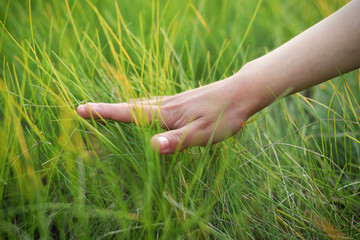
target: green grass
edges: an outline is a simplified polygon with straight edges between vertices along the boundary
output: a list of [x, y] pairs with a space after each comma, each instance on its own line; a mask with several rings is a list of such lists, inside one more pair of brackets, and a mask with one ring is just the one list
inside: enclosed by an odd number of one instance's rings
[[143, 1], [81, 0], [47, 1], [1, 0], [0, 5], [0, 209], [0, 239], [34, 238], [86, 239], [95, 238], [228, 239], [329, 239], [360, 238], [360, 127], [360, 74], [358, 70], [306, 91], [280, 100], [253, 117], [259, 118], [245, 126], [238, 134], [223, 142], [207, 147], [195, 147], [169, 156], [160, 156], [151, 150], [150, 137], [162, 130], [157, 126], [131, 125], [107, 121], [103, 125], [93, 120], [85, 120], [78, 117], [75, 110], [80, 103], [126, 101], [131, 98], [173, 94], [213, 82], [233, 74], [245, 63], [270, 51], [337, 9], [347, 1], [246, 0], [240, 1]]

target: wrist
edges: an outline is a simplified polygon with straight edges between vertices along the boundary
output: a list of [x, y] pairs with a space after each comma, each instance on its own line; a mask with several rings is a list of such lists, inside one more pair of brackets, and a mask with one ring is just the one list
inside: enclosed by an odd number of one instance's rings
[[249, 117], [271, 104], [275, 99], [274, 93], [276, 93], [267, 83], [269, 79], [264, 77], [260, 69], [263, 69], [259, 66], [258, 59], [257, 59], [250, 62], [245, 65], [236, 73], [230, 77], [234, 91], [239, 100], [240, 105], [246, 104], [246, 111]]

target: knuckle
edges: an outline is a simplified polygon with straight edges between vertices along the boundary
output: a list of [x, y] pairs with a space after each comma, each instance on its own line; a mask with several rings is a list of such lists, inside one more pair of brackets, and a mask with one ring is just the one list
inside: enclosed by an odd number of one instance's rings
[[162, 106], [160, 108], [160, 113], [162, 120], [167, 126], [167, 127], [172, 129], [181, 127], [183, 123], [184, 119], [184, 115], [183, 106], [179, 104], [170, 104], [172, 105], [168, 105]]
[[209, 119], [204, 117], [202, 118], [198, 118], [195, 123], [196, 123], [195, 127], [199, 133], [200, 131], [202, 135], [207, 135], [212, 133], [214, 129], [214, 125], [212, 121]]
[[161, 106], [162, 111], [167, 114], [170, 114], [178, 111], [181, 107], [179, 104], [171, 104], [167, 105]]

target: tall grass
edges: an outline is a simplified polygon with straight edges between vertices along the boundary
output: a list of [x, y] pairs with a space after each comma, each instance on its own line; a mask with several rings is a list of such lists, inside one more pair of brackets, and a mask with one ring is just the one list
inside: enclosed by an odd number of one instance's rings
[[231, 75], [245, 63], [273, 49], [343, 5], [346, 1], [245, 0], [241, 1], [133, 1], [89, 0], [85, 1], [3, 0], [0, 4], [0, 70], [0, 238], [42, 238], [79, 239], [100, 238], [171, 239], [175, 238], [296, 239], [343, 239], [360, 237], [360, 148], [359, 123], [360, 72], [356, 71], [309, 90], [281, 100], [254, 116], [241, 132], [224, 142], [202, 148], [196, 147], [162, 157], [151, 150], [150, 137], [162, 130], [155, 123], [149, 127], [139, 122], [132, 125], [108, 121], [103, 123], [79, 118], [74, 110], [82, 102], [122, 102], [134, 98], [173, 94], [210, 83]]

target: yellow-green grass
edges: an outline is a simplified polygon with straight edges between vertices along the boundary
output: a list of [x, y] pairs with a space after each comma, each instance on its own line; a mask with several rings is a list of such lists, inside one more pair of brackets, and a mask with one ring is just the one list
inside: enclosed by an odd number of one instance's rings
[[337, 9], [348, 1], [245, 0], [239, 1], [175, 1], [51, 0], [2, 0], [0, 4], [0, 91], [0, 238], [56, 238], [67, 239], [112, 238], [213, 239], [231, 238], [240, 239], [297, 239], [360, 238], [360, 202], [359, 71], [353, 72], [296, 95], [279, 100], [253, 117], [240, 133], [225, 141], [212, 146], [191, 148], [171, 155], [161, 156], [151, 151], [150, 136], [162, 131], [156, 123], [148, 127], [140, 122], [132, 125], [107, 121], [103, 124], [78, 117], [75, 110], [79, 104], [89, 102], [116, 102], [127, 101], [131, 98], [170, 95], [222, 79], [234, 73], [245, 63], [270, 51]]

